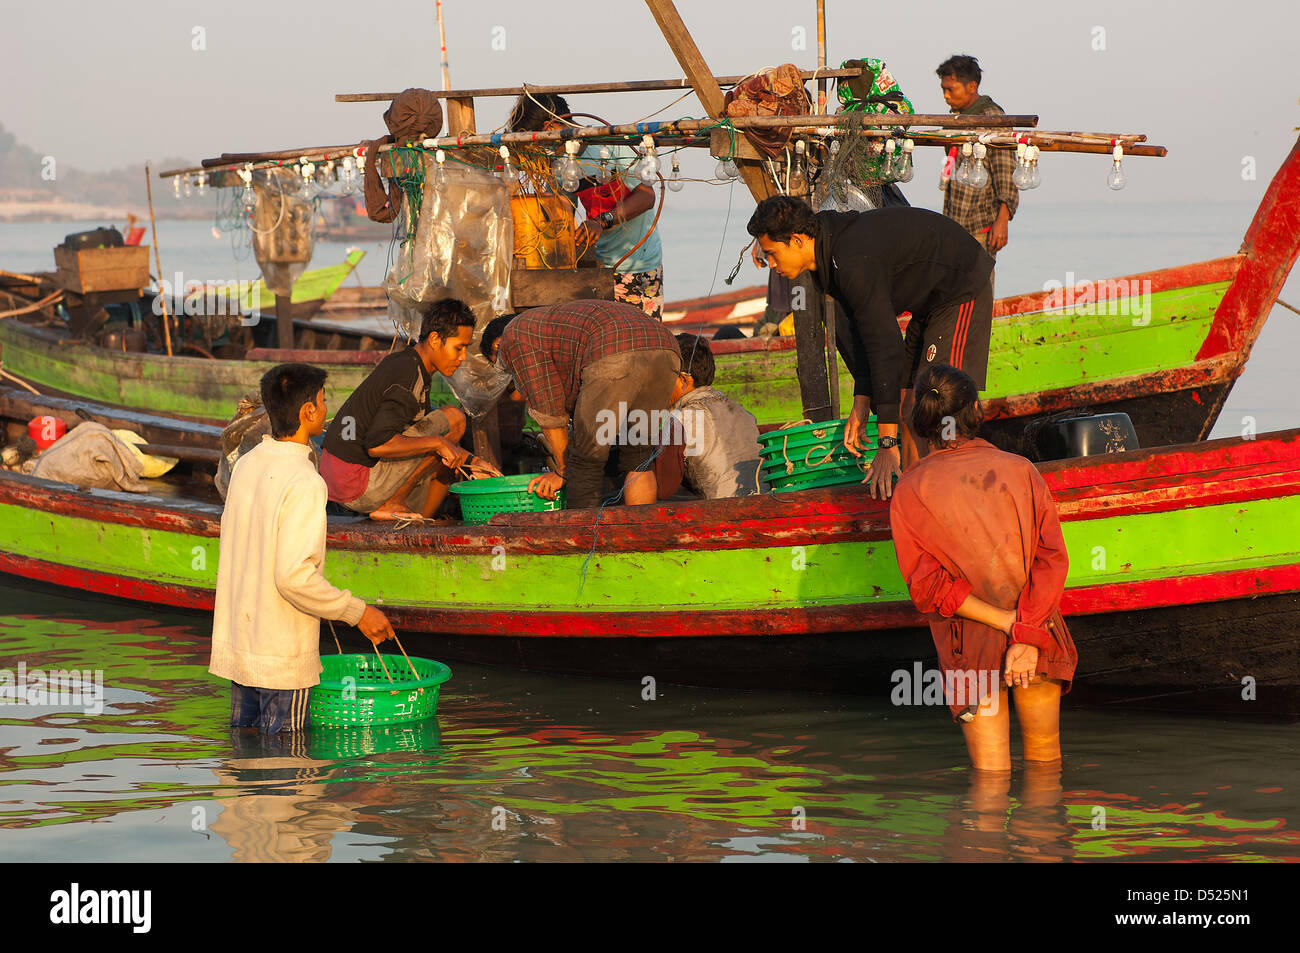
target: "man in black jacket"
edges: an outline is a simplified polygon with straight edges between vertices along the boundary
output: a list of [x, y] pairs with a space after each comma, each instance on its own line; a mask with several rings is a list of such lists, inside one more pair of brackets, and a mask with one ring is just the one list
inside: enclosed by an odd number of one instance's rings
[[[992, 314], [992, 294], [989, 279], [994, 260], [961, 226], [936, 212], [910, 207], [893, 207], [864, 212], [813, 212], [801, 200], [775, 195], [761, 202], [747, 225], [768, 264], [789, 279], [811, 270], [820, 289], [837, 299], [849, 320], [849, 340], [838, 339], [842, 354], [855, 380], [854, 405], [845, 429], [845, 446], [860, 456], [862, 427], [875, 409], [881, 440], [866, 479], [874, 496], [890, 497], [893, 477], [919, 460], [919, 446], [906, 424], [912, 408], [911, 387], [922, 367], [937, 363], [953, 365], [971, 376], [982, 391], [985, 385]], [[899, 330], [898, 315], [911, 312], [905, 337]], [[899, 420], [904, 421], [900, 449]]]

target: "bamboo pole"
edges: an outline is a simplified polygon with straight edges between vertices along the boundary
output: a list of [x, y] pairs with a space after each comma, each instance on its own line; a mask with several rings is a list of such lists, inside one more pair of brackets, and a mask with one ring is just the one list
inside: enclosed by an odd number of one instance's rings
[[166, 297], [162, 292], [161, 283], [161, 277], [162, 273], [156, 231], [156, 226], [154, 210], [152, 202], [151, 185], [148, 162], [145, 167], [147, 194], [150, 216], [151, 229], [155, 258], [155, 265], [160, 285], [158, 292], [158, 300], [161, 304], [164, 330], [165, 345], [168, 356], [173, 356], [170, 334], [170, 318], [167, 310]]
[[[437, 98], [515, 97], [527, 92], [537, 93], [574, 94], [679, 90], [692, 88], [691, 80], [684, 78], [578, 84], [539, 85], [432, 91]], [[399, 93], [343, 93], [335, 95], [335, 103], [379, 102], [393, 100]], [[805, 80], [823, 77], [830, 79], [859, 76], [862, 70], [855, 68], [825, 70], [800, 70], [801, 77]], [[720, 85], [734, 85], [749, 77], [746, 75], [713, 76], [714, 81]]]
[[450, 90], [449, 67], [445, 35], [444, 21], [442, 15], [442, 0], [436, 0], [436, 15], [441, 53], [441, 67], [444, 90]]
[[[694, 119], [659, 122], [584, 126], [548, 131], [448, 136], [423, 141], [424, 148], [455, 148], [459, 146], [525, 145], [563, 142], [567, 140], [650, 134], [665, 142], [727, 126], [740, 130], [751, 128], [790, 128], [810, 135], [854, 121], [862, 122], [861, 136], [873, 138], [893, 138], [895, 129], [904, 128], [917, 146], [944, 146], [982, 139], [993, 148], [1014, 148], [1021, 135], [1044, 151], [1093, 153], [1110, 152], [1114, 139], [1122, 142], [1126, 156], [1166, 156], [1166, 147], [1144, 145], [1145, 134], [1107, 134], [1090, 138], [1086, 135], [1029, 129], [1017, 132], [1017, 127], [1034, 127], [1038, 117], [1033, 115], [989, 116], [956, 116], [941, 114], [862, 116], [858, 114], [825, 115], [741, 117], [728, 120]], [[276, 159], [306, 157], [315, 162], [339, 156], [360, 147], [356, 146], [310, 147], [266, 153], [225, 154], [222, 158], [206, 160], [204, 166], [164, 171], [161, 178], [251, 165], [255, 170], [276, 166]], [[955, 130], [951, 135], [930, 131], [913, 131], [916, 126]], [[1006, 133], [985, 133], [990, 129], [1008, 129]], [[381, 153], [392, 146], [380, 146]]]
[[[824, 0], [817, 0], [816, 6], [818, 57], [818, 72], [824, 71], [826, 64], [826, 38], [825, 7]], [[819, 78], [817, 82], [817, 104], [816, 113], [820, 115], [826, 115], [828, 111], [827, 104], [827, 81], [823, 78]]]

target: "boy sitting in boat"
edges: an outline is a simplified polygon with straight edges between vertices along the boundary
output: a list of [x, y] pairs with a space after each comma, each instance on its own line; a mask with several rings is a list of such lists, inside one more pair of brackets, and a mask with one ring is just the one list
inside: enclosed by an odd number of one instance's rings
[[757, 422], [753, 415], [712, 386], [715, 373], [715, 363], [708, 340], [693, 334], [677, 334], [682, 366], [672, 397], [674, 438], [654, 460], [660, 500], [671, 496], [676, 486], [684, 483], [705, 499], [753, 495], [760, 492], [758, 476], [760, 457]]
[[375, 645], [394, 635], [384, 613], [330, 584], [322, 574], [326, 528], [326, 487], [309, 458], [309, 438], [322, 434], [325, 424], [324, 371], [303, 363], [274, 366], [261, 380], [261, 393], [273, 432], [238, 460], [233, 470], [221, 522], [218, 570], [209, 673], [231, 681], [231, 727], [254, 727], [268, 736], [305, 727], [310, 687], [319, 684], [319, 619], [338, 619], [358, 627]]
[[[960, 720], [972, 762], [977, 770], [1010, 771], [1009, 717], [1002, 683], [1013, 688], [1026, 761], [1047, 762], [1060, 759], [1059, 712], [1061, 695], [1069, 690], [1078, 655], [1059, 608], [1069, 563], [1054, 501], [1042, 477], [1027, 459], [1000, 451], [975, 435], [984, 417], [975, 382], [967, 374], [944, 364], [924, 369], [916, 383], [917, 396], [911, 419], [915, 433], [929, 444], [931, 452], [897, 482], [890, 507], [891, 528], [899, 566], [916, 607], [927, 614], [945, 681], [961, 697], [947, 696], [955, 720]], [[971, 699], [970, 692], [990, 683], [999, 687], [986, 697]]]
[[493, 466], [457, 446], [466, 429], [466, 415], [456, 407], [431, 408], [429, 394], [433, 370], [450, 377], [462, 363], [476, 323], [474, 314], [460, 299], [446, 298], [424, 309], [418, 341], [386, 357], [347, 399], [326, 430], [320, 468], [331, 499], [374, 520], [430, 518], [445, 499], [456, 470], [467, 464], [483, 474], [500, 475]]
[[618, 469], [623, 478], [623, 500], [629, 504], [649, 504], [657, 502], [657, 483], [650, 461], [659, 441], [657, 425], [666, 417], [681, 362], [677, 343], [669, 331], [632, 304], [603, 300], [582, 300], [530, 309], [507, 321], [496, 344], [497, 362], [512, 374], [516, 389], [541, 428], [559, 472], [544, 474], [530, 482], [529, 489], [550, 500], [566, 482], [568, 508], [592, 507], [600, 504], [604, 469], [614, 446], [618, 446]]
[[[994, 260], [961, 225], [933, 211], [911, 207], [892, 207], [863, 212], [813, 212], [804, 202], [788, 196], [773, 196], [760, 202], [747, 227], [770, 266], [789, 279], [810, 270], [819, 288], [836, 299], [849, 319], [850, 334], [840, 350], [855, 381], [854, 406], [844, 430], [844, 446], [860, 457], [863, 429], [874, 407], [880, 429], [879, 447], [866, 478], [873, 496], [889, 497], [894, 476], [915, 463], [922, 453], [907, 427], [913, 394], [908, 387], [922, 367], [942, 363], [964, 370], [984, 389], [992, 319], [992, 294], [989, 278]], [[911, 313], [905, 337], [899, 333], [898, 314]], [[900, 452], [899, 421], [904, 421]]]

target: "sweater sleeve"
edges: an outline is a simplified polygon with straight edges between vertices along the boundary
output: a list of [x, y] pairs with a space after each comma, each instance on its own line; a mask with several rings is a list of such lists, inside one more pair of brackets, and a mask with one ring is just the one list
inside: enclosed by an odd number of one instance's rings
[[[857, 330], [855, 346], [866, 359], [859, 364], [867, 371], [855, 370], [855, 395], [870, 394], [873, 410], [881, 424], [899, 424], [901, 378], [904, 350], [903, 339], [888, 290], [888, 283], [877, 269], [872, 268], [864, 275], [855, 275], [842, 282], [845, 310]], [[859, 352], [854, 350], [855, 362], [860, 361]]]
[[359, 623], [366, 605], [348, 591], [335, 588], [323, 576], [320, 564], [325, 548], [326, 520], [326, 495], [322, 480], [299, 480], [287, 488], [277, 516], [274, 579], [278, 591], [283, 598], [301, 612], [320, 618], [341, 620], [351, 625]]
[[910, 516], [912, 509], [920, 505], [911, 494], [896, 490], [890, 505], [891, 532], [901, 573], [906, 583], [913, 602], [921, 612], [929, 614], [937, 613], [946, 618], [951, 617], [970, 594], [972, 586], [968, 580], [952, 575], [931, 553], [927, 552]]
[[1068, 557], [1055, 503], [1041, 475], [1031, 466], [1031, 480], [1035, 512], [1035, 520], [1038, 534], [1028, 580], [1018, 600], [1016, 621], [1010, 634], [1010, 641], [1031, 644], [1043, 649], [1050, 643], [1050, 636], [1044, 624], [1059, 605], [1069, 567]]

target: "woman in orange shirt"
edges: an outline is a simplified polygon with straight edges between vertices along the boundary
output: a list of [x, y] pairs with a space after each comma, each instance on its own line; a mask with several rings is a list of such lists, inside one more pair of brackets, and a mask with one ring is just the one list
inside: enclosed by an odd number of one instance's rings
[[946, 684], [998, 686], [972, 704], [947, 697], [955, 719], [961, 723], [974, 768], [992, 771], [1010, 771], [1008, 687], [1013, 689], [1026, 761], [1048, 762], [1060, 759], [1059, 720], [1060, 696], [1069, 690], [1078, 655], [1058, 607], [1069, 565], [1055, 504], [1042, 477], [1027, 459], [1000, 451], [975, 435], [984, 417], [975, 384], [965, 373], [946, 365], [930, 365], [917, 378], [911, 423], [915, 434], [929, 443], [930, 452], [900, 479], [891, 502], [891, 527], [900, 569], [916, 606], [928, 617]]

